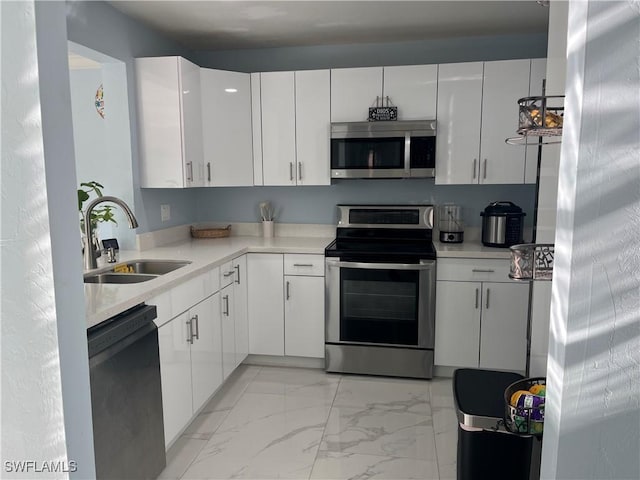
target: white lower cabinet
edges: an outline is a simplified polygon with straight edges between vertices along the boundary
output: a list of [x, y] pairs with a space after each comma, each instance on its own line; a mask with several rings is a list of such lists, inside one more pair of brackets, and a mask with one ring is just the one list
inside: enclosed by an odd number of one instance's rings
[[249, 254], [247, 265], [249, 283], [248, 287], [249, 309], [249, 352], [253, 354], [283, 356], [296, 356], [320, 358], [324, 357], [324, 259], [322, 255], [301, 254], [295, 255], [283, 254]]
[[247, 255], [243, 255], [232, 260], [232, 263], [235, 273], [233, 284], [233, 309], [235, 332], [235, 360], [236, 366], [242, 363], [249, 353], [248, 311]]
[[324, 357], [324, 277], [300, 276], [287, 275], [284, 277], [285, 283], [285, 355], [320, 358]]
[[523, 372], [526, 368], [527, 335], [529, 284], [509, 282], [506, 271], [507, 260], [462, 260], [443, 259], [439, 260], [436, 293], [436, 325], [435, 364], [440, 366], [482, 368]]
[[219, 304], [220, 294], [217, 292], [158, 328], [164, 418], [165, 444], [169, 445], [188, 423], [193, 416], [222, 383]]
[[283, 254], [250, 254], [247, 257], [248, 291], [249, 345], [249, 353], [261, 355], [273, 355], [280, 356], [284, 355], [284, 313]]
[[236, 343], [235, 345], [236, 331], [233, 310], [234, 306], [233, 297], [233, 285], [231, 284], [221, 290], [221, 300], [220, 304], [221, 312], [222, 336], [222, 363], [223, 377], [225, 379], [232, 373], [236, 366]]

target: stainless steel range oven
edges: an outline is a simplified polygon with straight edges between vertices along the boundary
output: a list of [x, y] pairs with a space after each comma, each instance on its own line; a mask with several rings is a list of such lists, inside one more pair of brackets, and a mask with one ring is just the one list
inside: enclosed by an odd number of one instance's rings
[[339, 205], [339, 220], [336, 240], [325, 249], [326, 283], [325, 365], [327, 371], [424, 378], [431, 378], [433, 373], [435, 308], [436, 254], [432, 243], [433, 205], [405, 205], [399, 206], [369, 205], [363, 206]]

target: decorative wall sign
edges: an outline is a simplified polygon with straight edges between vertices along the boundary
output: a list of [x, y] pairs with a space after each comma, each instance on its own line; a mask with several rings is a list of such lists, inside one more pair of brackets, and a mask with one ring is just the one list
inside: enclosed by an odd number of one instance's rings
[[[398, 108], [392, 105], [388, 96], [382, 98], [378, 96], [376, 98], [375, 107], [369, 107], [368, 121], [392, 121], [397, 120], [398, 114]], [[384, 104], [386, 98], [386, 107]]]
[[95, 95], [95, 107], [100, 117], [104, 119], [105, 115], [104, 108], [104, 98], [103, 85], [101, 84], [98, 88]]

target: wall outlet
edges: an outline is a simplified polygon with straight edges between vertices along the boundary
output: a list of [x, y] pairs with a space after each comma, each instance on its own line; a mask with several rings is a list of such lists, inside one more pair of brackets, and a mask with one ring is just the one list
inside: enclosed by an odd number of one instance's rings
[[169, 221], [171, 216], [170, 207], [171, 206], [167, 204], [163, 204], [162, 206], [161, 204], [161, 221], [164, 222]]

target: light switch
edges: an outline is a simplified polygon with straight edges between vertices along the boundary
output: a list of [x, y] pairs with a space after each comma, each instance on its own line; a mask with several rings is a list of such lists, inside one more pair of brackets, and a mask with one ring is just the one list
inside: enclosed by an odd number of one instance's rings
[[170, 215], [171, 217], [170, 210], [170, 205], [166, 204], [162, 204], [164, 205], [161, 205], [161, 221], [164, 222], [170, 220]]

